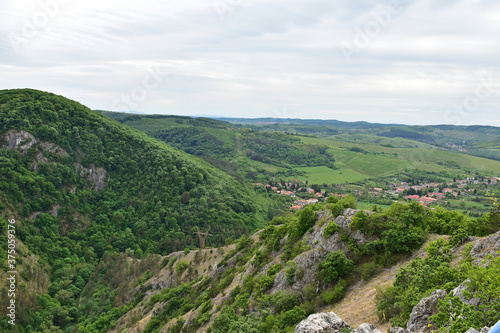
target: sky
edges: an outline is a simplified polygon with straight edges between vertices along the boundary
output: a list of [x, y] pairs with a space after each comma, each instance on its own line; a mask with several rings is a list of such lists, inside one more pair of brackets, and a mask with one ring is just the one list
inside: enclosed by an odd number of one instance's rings
[[324, 119], [410, 124], [500, 125], [500, 2], [496, 0], [395, 0], [383, 1], [361, 0], [147, 0], [100, 0], [0, 0], [0, 89], [31, 88], [52, 92], [76, 100], [92, 109], [159, 114], [194, 115], [254, 118], [258, 117]]

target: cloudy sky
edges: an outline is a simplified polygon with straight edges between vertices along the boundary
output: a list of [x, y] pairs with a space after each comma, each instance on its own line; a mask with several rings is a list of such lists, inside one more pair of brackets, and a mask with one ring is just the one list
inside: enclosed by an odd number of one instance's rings
[[99, 0], [0, 0], [0, 89], [29, 87], [61, 94], [95, 109], [165, 114], [329, 119], [414, 124], [479, 124], [500, 126], [500, 2], [496, 0], [396, 0], [384, 1], [362, 0], [145, 0]]

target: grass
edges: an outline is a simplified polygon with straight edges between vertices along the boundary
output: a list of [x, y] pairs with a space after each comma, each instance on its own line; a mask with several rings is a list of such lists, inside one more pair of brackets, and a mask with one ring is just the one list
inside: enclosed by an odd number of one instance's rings
[[307, 174], [304, 176], [297, 176], [298, 180], [303, 181], [308, 181], [309, 184], [321, 184], [325, 183], [330, 184], [339, 184], [347, 182], [353, 182], [362, 180], [368, 177], [367, 175], [348, 168], [342, 168], [337, 170], [333, 170], [325, 166], [319, 166], [315, 167], [300, 167], [296, 169], [304, 172]]
[[[416, 142], [415, 145], [420, 147], [425, 146], [429, 148], [395, 148], [382, 146], [378, 143], [354, 142], [347, 142], [329, 139], [319, 138], [301, 137], [301, 142], [308, 144], [316, 144], [328, 146], [335, 159], [335, 164], [339, 169], [335, 175], [325, 169], [316, 169], [302, 168], [310, 179], [318, 180], [322, 178], [334, 180], [338, 183], [349, 181], [357, 181], [367, 178], [376, 178], [396, 174], [407, 169], [422, 169], [436, 172], [445, 171], [465, 177], [467, 170], [493, 175], [497, 175], [500, 169], [500, 161], [492, 160], [464, 154], [444, 151], [432, 146]], [[351, 151], [355, 146], [368, 152], [362, 153]], [[402, 145], [408, 145], [408, 140], [400, 140]], [[342, 177], [350, 173], [354, 178]], [[366, 140], [366, 137], [359, 137], [359, 140]]]

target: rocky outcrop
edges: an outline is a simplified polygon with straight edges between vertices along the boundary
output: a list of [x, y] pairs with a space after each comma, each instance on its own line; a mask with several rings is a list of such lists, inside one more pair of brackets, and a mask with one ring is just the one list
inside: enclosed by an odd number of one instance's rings
[[498, 256], [500, 252], [500, 230], [499, 232], [477, 241], [476, 242], [470, 253], [473, 258], [476, 259], [476, 262], [480, 262], [481, 260], [487, 258], [490, 254], [494, 257]]
[[373, 325], [366, 323], [361, 324], [357, 329], [352, 330], [350, 326], [341, 318], [333, 312], [326, 313], [319, 313], [310, 315], [308, 318], [302, 321], [297, 325], [295, 329], [295, 333], [340, 333], [342, 329], [351, 331], [351, 333], [382, 333], [378, 328]]
[[465, 332], [466, 333], [485, 333], [489, 332], [490, 328], [491, 327], [485, 327], [480, 330], [482, 331], [478, 331], [477, 329], [471, 327], [470, 329]]
[[50, 162], [43, 152], [49, 152], [57, 155], [61, 157], [68, 155], [67, 151], [61, 147], [53, 143], [40, 141], [31, 134], [23, 130], [19, 131], [15, 130], [10, 130], [3, 136], [7, 143], [2, 147], [11, 150], [16, 150], [23, 156], [27, 153], [30, 148], [34, 146], [38, 149], [31, 164], [31, 168], [35, 171], [38, 171], [38, 163], [47, 164]]
[[296, 326], [295, 333], [340, 333], [341, 328], [350, 329], [352, 328], [343, 320], [339, 316], [332, 312], [327, 313], [323, 313], [313, 314], [306, 319], [302, 321]]
[[466, 304], [470, 306], [471, 305], [477, 308], [482, 304], [482, 302], [480, 298], [472, 297], [467, 297], [464, 292], [466, 291], [471, 281], [470, 279], [465, 280], [465, 281], [452, 291], [453, 295], [458, 297]]
[[464, 333], [480, 333], [479, 331], [474, 328], [471, 328]]
[[404, 328], [398, 327], [394, 327], [389, 330], [389, 333], [410, 333], [410, 331]]
[[4, 137], [8, 143], [3, 147], [10, 150], [14, 149], [18, 151], [24, 156], [29, 149], [35, 144], [37, 143], [37, 139], [31, 134], [23, 130], [19, 131], [15, 130], [12, 130], [7, 132]]
[[355, 333], [382, 333], [378, 328], [373, 325], [366, 323], [362, 323], [357, 329], [352, 332]]
[[100, 167], [95, 167], [92, 163], [89, 168], [84, 168], [79, 162], [75, 168], [75, 172], [92, 183], [93, 190], [99, 191], [103, 190], [109, 181], [109, 177], [107, 176], [107, 172], [104, 168]]
[[435, 291], [428, 297], [422, 299], [413, 309], [410, 315], [410, 319], [407, 324], [407, 329], [412, 332], [424, 332], [428, 331], [429, 317], [434, 314], [438, 312], [438, 299], [444, 299], [447, 294], [445, 290], [440, 289]]

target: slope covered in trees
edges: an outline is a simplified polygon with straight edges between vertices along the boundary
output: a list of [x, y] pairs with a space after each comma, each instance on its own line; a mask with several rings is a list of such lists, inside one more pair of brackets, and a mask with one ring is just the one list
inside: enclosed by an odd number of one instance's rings
[[[176, 250], [199, 246], [198, 239], [194, 233], [197, 226], [202, 230], [210, 229], [209, 245], [223, 245], [226, 238], [237, 238], [264, 225], [264, 210], [256, 204], [255, 194], [233, 178], [202, 160], [182, 152], [63, 97], [40, 91], [23, 89], [0, 91], [0, 204], [2, 231], [6, 228], [7, 219], [16, 219], [18, 241], [41, 259], [37, 265], [49, 272], [52, 281], [47, 294], [38, 301], [42, 310], [37, 314], [41, 319], [32, 324], [35, 331], [40, 332], [53, 326], [63, 327], [75, 321], [84, 314], [79, 312], [77, 301], [93, 270], [106, 252], [125, 252], [139, 259], [149, 253], [165, 254]], [[2, 242], [2, 264], [5, 272], [4, 246]], [[31, 277], [26, 275], [19, 283], [27, 282]]]

